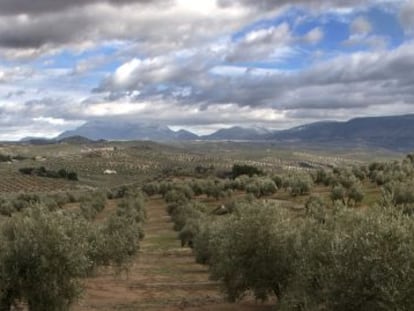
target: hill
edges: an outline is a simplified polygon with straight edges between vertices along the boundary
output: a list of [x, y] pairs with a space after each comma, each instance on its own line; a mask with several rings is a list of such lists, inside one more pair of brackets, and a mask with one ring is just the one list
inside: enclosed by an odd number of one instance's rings
[[[139, 123], [91, 121], [72, 131], [65, 132], [56, 138], [57, 142], [74, 136], [79, 137], [70, 141], [109, 140], [117, 140], [126, 141], [130, 140], [175, 141], [190, 141], [194, 140], [217, 141], [252, 141], [259, 142], [263, 141], [294, 145], [308, 144], [325, 148], [350, 147], [372, 147], [404, 152], [414, 150], [414, 114], [411, 115], [357, 118], [344, 122], [333, 121], [312, 123], [280, 131], [275, 131], [257, 127], [247, 128], [237, 126], [225, 129], [221, 129], [210, 135], [200, 136], [185, 130], [173, 131], [167, 126], [151, 123]], [[46, 143], [51, 141], [40, 141]]]
[[255, 127], [249, 128], [241, 127], [235, 126], [237, 127], [233, 127], [226, 129], [221, 129], [217, 131], [212, 134], [200, 137], [200, 139], [207, 140], [227, 140], [240, 141], [259, 140], [263, 140], [273, 132], [264, 128]]
[[197, 136], [184, 130], [177, 132], [172, 131], [169, 127], [162, 125], [151, 123], [134, 123], [124, 122], [90, 121], [74, 130], [64, 132], [56, 138], [59, 140], [74, 136], [80, 136], [92, 140], [110, 140], [114, 141], [143, 140], [161, 141], [180, 140], [184, 140], [197, 138]]
[[414, 149], [414, 115], [404, 115], [402, 116], [372, 117], [362, 118], [358, 118], [345, 122], [321, 122], [305, 125], [287, 130], [276, 132], [269, 137], [271, 140], [295, 143], [310, 143], [326, 145], [361, 146], [368, 146], [384, 148], [399, 151], [411, 150]]

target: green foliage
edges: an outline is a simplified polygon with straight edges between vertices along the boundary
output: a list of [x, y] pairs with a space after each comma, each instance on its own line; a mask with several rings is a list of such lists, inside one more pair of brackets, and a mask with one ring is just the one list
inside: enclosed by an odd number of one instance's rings
[[283, 186], [289, 191], [292, 196], [301, 196], [309, 194], [313, 186], [313, 181], [310, 175], [304, 174], [306, 175], [296, 175], [290, 176], [284, 180], [284, 184]]
[[258, 299], [265, 299], [272, 293], [278, 297], [280, 310], [292, 310], [313, 311], [326, 310], [343, 311], [412, 310], [414, 306], [414, 242], [412, 238], [414, 219], [393, 208], [382, 209], [374, 207], [366, 210], [334, 209], [328, 212], [323, 201], [317, 197], [311, 197], [306, 204], [306, 214], [304, 218], [292, 217], [286, 210], [273, 206], [256, 204], [237, 208], [235, 213], [219, 218], [213, 222], [200, 224], [198, 233], [194, 241], [194, 250], [197, 262], [209, 264], [212, 278], [222, 282], [225, 291], [231, 301], [239, 299], [247, 292], [251, 290]]
[[152, 183], [147, 183], [142, 187], [142, 191], [149, 196], [152, 196], [160, 193], [160, 187], [159, 183], [155, 182], [150, 182]]
[[96, 265], [107, 265], [114, 264], [119, 267], [120, 267], [136, 255], [139, 249], [139, 241], [143, 236], [140, 224], [133, 219], [124, 216], [114, 215], [105, 222], [92, 240], [96, 248], [92, 251], [91, 255]]
[[261, 175], [264, 173], [259, 168], [252, 166], [248, 165], [244, 165], [234, 164], [232, 170], [232, 177], [235, 178], [242, 175], [246, 175], [250, 177], [254, 176], [255, 175]]
[[136, 223], [144, 223], [146, 219], [146, 213], [143, 202], [143, 197], [139, 194], [132, 194], [126, 197], [118, 203], [118, 207], [116, 213], [117, 216], [122, 217], [133, 220]]
[[[78, 298], [82, 291], [82, 285], [80, 279], [89, 275], [100, 265], [115, 265], [121, 268], [136, 254], [139, 248], [139, 241], [143, 236], [142, 223], [145, 218], [145, 214], [140, 193], [131, 193], [128, 198], [121, 201], [117, 211], [103, 223], [95, 224], [88, 221], [91, 217], [80, 217], [79, 213], [59, 209], [52, 196], [44, 198], [36, 195], [21, 194], [17, 197], [18, 201], [29, 205], [18, 213], [13, 213], [2, 225], [0, 236], [0, 310], [10, 310], [16, 302], [27, 302], [30, 311], [45, 310], [55, 311], [68, 310], [73, 301]], [[105, 196], [101, 193], [93, 193], [83, 199], [80, 210], [101, 211], [105, 203]], [[49, 207], [44, 205], [50, 199]]]
[[412, 234], [413, 224], [412, 220], [398, 213], [373, 208], [367, 211], [358, 213], [348, 210], [344, 210], [332, 217], [323, 225], [316, 225], [312, 222], [304, 222], [299, 231], [296, 247], [298, 255], [301, 260], [297, 261], [297, 272], [291, 282], [292, 289], [284, 304], [283, 310], [294, 310], [293, 306], [300, 306], [299, 310], [321, 310], [322, 305], [325, 310], [345, 311], [350, 310], [360, 311], [393, 310], [412, 310], [414, 306], [414, 267], [413, 263], [414, 255], [414, 244], [412, 240]]
[[173, 213], [172, 212], [171, 218], [174, 223], [174, 230], [179, 231], [181, 231], [189, 220], [192, 219], [199, 219], [203, 214], [202, 209], [201, 211], [199, 207], [200, 205], [199, 204], [187, 203], [189, 204], [181, 205], [177, 206]]
[[165, 194], [164, 198], [167, 203], [171, 203], [184, 204], [189, 200], [184, 193], [178, 191], [174, 189], [172, 190], [170, 190]]
[[88, 227], [84, 221], [62, 213], [52, 213], [41, 207], [28, 209], [22, 213], [14, 215], [7, 221], [2, 230], [2, 241], [0, 251], [1, 270], [0, 275], [1, 310], [9, 310], [11, 305], [18, 300], [27, 301], [30, 311], [43, 310], [68, 310], [70, 304], [80, 295], [80, 285], [78, 278], [86, 276], [94, 265], [88, 255], [89, 248], [88, 239]]
[[197, 236], [199, 232], [200, 220], [198, 217], [193, 217], [188, 219], [185, 223], [185, 224], [179, 232], [178, 236], [181, 241], [181, 245], [183, 248], [186, 244], [187, 245], [192, 248], [193, 246], [194, 240], [196, 236]]
[[326, 170], [324, 169], [318, 169], [316, 172], [314, 179], [314, 180], [316, 184], [320, 184], [329, 185], [329, 176]]
[[353, 205], [357, 205], [363, 201], [365, 195], [362, 189], [362, 186], [358, 183], [354, 183], [356, 184], [352, 185], [348, 192], [348, 205], [355, 204]]
[[215, 167], [212, 165], [209, 166], [197, 165], [194, 170], [197, 175], [200, 176], [207, 176], [211, 175], [215, 173]]
[[127, 195], [129, 190], [127, 186], [121, 186], [108, 190], [107, 193], [107, 198], [110, 199], [117, 199], [125, 197]]
[[330, 196], [333, 202], [338, 201], [340, 201], [344, 203], [345, 204], [346, 193], [346, 189], [341, 185], [333, 186]]
[[13, 162], [11, 161], [17, 160], [19, 161], [27, 159], [27, 157], [19, 155], [14, 156], [10, 155], [0, 154], [0, 162]]
[[105, 207], [106, 201], [106, 197], [103, 193], [99, 192], [96, 192], [82, 199], [82, 200], [80, 204], [80, 211], [81, 213], [86, 219], [91, 220], [95, 219], [98, 213], [100, 213]]
[[78, 180], [78, 176], [76, 172], [70, 171], [72, 172], [67, 172], [66, 176], [68, 177], [65, 177], [69, 180], [73, 181], [77, 181]]
[[276, 175], [272, 177], [272, 179], [278, 189], [282, 188], [283, 184], [283, 178], [280, 176]]
[[312, 196], [306, 201], [305, 205], [306, 215], [313, 218], [319, 222], [323, 224], [326, 220], [327, 215], [326, 208], [326, 204], [322, 199], [321, 197], [317, 196]]
[[78, 179], [77, 173], [73, 171], [68, 171], [65, 169], [61, 169], [57, 171], [51, 170], [46, 169], [46, 168], [42, 166], [38, 168], [30, 167], [24, 167], [19, 169], [19, 172], [25, 175], [33, 175], [41, 177], [56, 178], [60, 178], [75, 181], [79, 180]]
[[170, 215], [172, 220], [174, 224], [174, 230], [179, 231], [178, 236], [181, 241], [181, 245], [184, 247], [186, 245], [193, 247], [195, 237], [199, 234], [200, 229], [201, 221], [205, 216], [206, 211], [206, 207], [199, 203], [188, 203], [183, 205], [177, 204], [171, 204], [167, 206], [167, 210]]
[[259, 198], [263, 196], [267, 196], [276, 193], [278, 189], [276, 185], [272, 179], [265, 177], [258, 177], [254, 178], [251, 178], [248, 183], [245, 187], [247, 193], [252, 193], [255, 197]]
[[402, 206], [412, 204], [414, 203], [414, 182], [410, 180], [405, 182], [397, 182], [399, 181], [389, 183], [383, 187], [383, 205], [387, 206], [391, 205]]
[[266, 299], [271, 292], [281, 297], [293, 272], [292, 268], [293, 258], [291, 238], [289, 233], [291, 229], [289, 218], [287, 218], [284, 210], [273, 206], [245, 206], [227, 218], [221, 219], [210, 227], [202, 227], [200, 235], [195, 242], [195, 250], [198, 261], [210, 263], [210, 272], [213, 279], [220, 280], [229, 299], [234, 301], [242, 297], [247, 290], [252, 289], [257, 299]]

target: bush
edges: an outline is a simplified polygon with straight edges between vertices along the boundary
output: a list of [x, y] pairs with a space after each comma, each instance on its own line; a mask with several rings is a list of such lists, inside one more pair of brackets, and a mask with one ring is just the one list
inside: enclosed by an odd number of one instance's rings
[[70, 180], [75, 181], [79, 180], [78, 179], [77, 173], [72, 171], [68, 171], [65, 169], [61, 169], [57, 171], [49, 170], [42, 166], [42, 167], [37, 168], [31, 167], [27, 167], [21, 168], [20, 167], [19, 172], [26, 175], [33, 175], [41, 177], [56, 178], [61, 178]]
[[24, 168], [20, 168], [19, 171], [21, 173], [27, 175], [31, 175], [35, 169], [36, 168], [28, 167], [22, 167]]
[[262, 170], [261, 170], [256, 167], [248, 165], [241, 165], [235, 164], [232, 169], [232, 175], [233, 179], [237, 178], [238, 176], [245, 175], [251, 177], [255, 175], [261, 175], [263, 174]]
[[78, 176], [76, 172], [68, 172], [67, 175], [67, 179], [73, 181], [78, 181]]

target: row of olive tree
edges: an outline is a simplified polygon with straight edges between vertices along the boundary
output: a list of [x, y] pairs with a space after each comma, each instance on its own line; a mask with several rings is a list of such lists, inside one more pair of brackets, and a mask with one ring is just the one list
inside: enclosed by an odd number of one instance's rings
[[107, 194], [98, 190], [96, 191], [79, 191], [67, 192], [45, 193], [28, 193], [8, 194], [0, 196], [0, 215], [5, 216], [11, 216], [13, 213], [20, 212], [34, 205], [40, 205], [45, 206], [51, 210], [54, 210], [62, 208], [67, 204], [72, 203], [80, 203], [81, 209], [87, 211], [90, 207], [97, 210], [99, 213], [104, 207], [107, 196]]
[[99, 223], [91, 222], [84, 212], [68, 211], [62, 209], [52, 210], [40, 203], [33, 205], [19, 213], [14, 213], [2, 223], [0, 234], [0, 310], [12, 310], [13, 306], [22, 302], [27, 304], [30, 311], [48, 310], [53, 311], [69, 310], [70, 305], [78, 298], [82, 291], [81, 279], [90, 275], [100, 266], [107, 265], [124, 266], [132, 257], [136, 255], [139, 248], [139, 240], [143, 237], [142, 224], [145, 218], [142, 196], [138, 193], [127, 197], [120, 203], [116, 213]]
[[148, 196], [161, 195], [169, 202], [176, 201], [179, 195], [183, 201], [190, 200], [195, 196], [205, 195], [217, 199], [231, 197], [235, 191], [239, 191], [249, 193], [258, 198], [275, 194], [280, 189], [287, 191], [293, 196], [307, 195], [311, 192], [313, 185], [312, 177], [308, 174], [290, 174], [286, 176], [281, 176], [277, 175], [271, 176], [254, 176], [242, 175], [232, 179], [217, 179], [219, 178], [197, 179], [180, 182], [154, 182], [148, 183], [143, 186], [143, 190]]
[[374, 208], [362, 211], [346, 209], [334, 209], [323, 214], [311, 212], [302, 218], [295, 216], [285, 209], [261, 203], [240, 207], [231, 215], [201, 224], [194, 241], [194, 250], [198, 261], [209, 264], [212, 278], [221, 281], [229, 299], [233, 301], [242, 297], [247, 291], [252, 291], [258, 299], [265, 299], [272, 295], [277, 295], [280, 310], [304, 310], [308, 311], [325, 310], [341, 311], [350, 310], [361, 311], [410, 310], [414, 309], [414, 241], [412, 237], [414, 226], [414, 220], [394, 209]]

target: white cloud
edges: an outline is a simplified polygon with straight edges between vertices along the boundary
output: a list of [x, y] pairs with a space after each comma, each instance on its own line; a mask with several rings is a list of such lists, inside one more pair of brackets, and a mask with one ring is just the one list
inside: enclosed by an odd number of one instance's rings
[[[366, 7], [392, 1], [273, 0], [267, 1], [243, 0], [75, 0], [71, 1], [55, 0], [0, 0], [0, 94], [0, 139], [8, 132], [14, 137], [20, 133], [56, 134], [83, 121], [104, 118], [147, 120], [196, 128], [214, 128], [220, 125], [241, 124], [249, 125], [260, 123], [270, 127], [285, 127], [320, 118], [347, 118], [354, 114], [391, 113], [412, 111], [414, 96], [412, 89], [414, 65], [413, 43], [407, 41], [400, 47], [389, 50], [387, 39], [375, 33], [372, 23], [364, 16]], [[283, 22], [277, 25], [270, 23], [293, 5], [303, 6], [312, 18], [323, 12], [349, 24], [349, 37], [343, 44], [354, 47], [371, 47], [370, 52], [341, 54], [337, 50], [332, 54], [317, 45], [326, 37], [323, 26], [312, 29], [304, 35], [295, 36], [293, 29], [300, 26]], [[406, 4], [399, 15], [407, 33], [414, 32], [412, 2]], [[53, 56], [66, 49], [72, 54], [67, 63]], [[308, 50], [322, 49], [318, 58], [312, 58]], [[305, 64], [305, 69], [295, 68], [298, 63]], [[304, 56], [291, 64], [287, 61]], [[96, 93], [89, 93], [97, 84]], [[357, 16], [350, 24], [351, 16]]]
[[357, 46], [367, 46], [375, 50], [381, 49], [385, 49], [389, 43], [389, 39], [383, 36], [377, 35], [373, 33], [373, 26], [369, 20], [362, 16], [358, 16], [360, 17], [355, 18], [350, 25], [350, 34], [348, 39], [343, 42], [344, 45], [352, 47]]
[[351, 34], [356, 35], [367, 35], [372, 32], [373, 28], [372, 24], [364, 17], [360, 16], [353, 20], [353, 21], [350, 26]]
[[309, 43], [311, 44], [315, 44], [319, 43], [324, 37], [324, 34], [323, 30], [319, 27], [318, 27], [311, 30], [304, 36], [304, 40]]
[[242, 39], [234, 43], [229, 43], [229, 51], [226, 56], [226, 60], [230, 62], [247, 61], [255, 61], [259, 60], [263, 61], [268, 59], [277, 57], [278, 51], [282, 50], [286, 51], [289, 44], [292, 40], [292, 36], [290, 28], [286, 22], [279, 25], [251, 31], [246, 34]]

